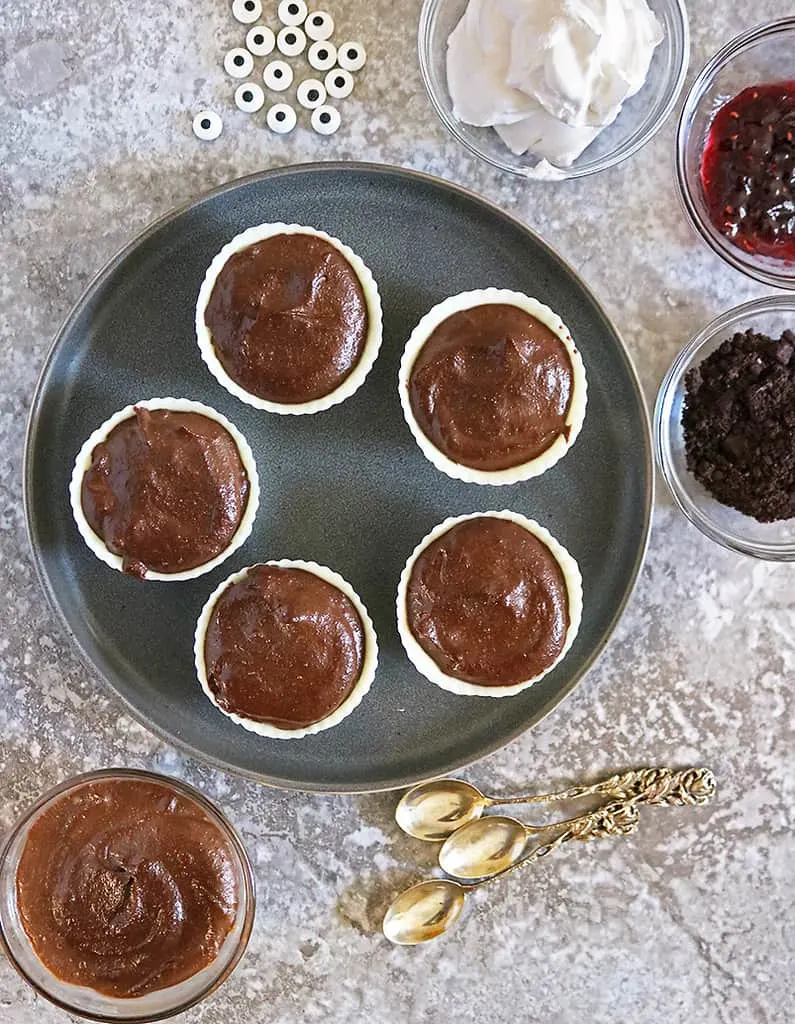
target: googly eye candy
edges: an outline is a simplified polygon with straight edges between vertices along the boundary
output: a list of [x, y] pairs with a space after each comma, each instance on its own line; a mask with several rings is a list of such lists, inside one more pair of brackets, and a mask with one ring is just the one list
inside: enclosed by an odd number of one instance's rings
[[298, 102], [302, 107], [312, 110], [324, 104], [326, 99], [326, 90], [324, 84], [318, 80], [314, 79], [306, 79], [300, 83], [296, 91], [296, 97]]
[[279, 3], [278, 10], [278, 18], [283, 25], [290, 26], [298, 26], [303, 24], [307, 17], [308, 9], [304, 0], [283, 0]]
[[309, 38], [315, 40], [326, 40], [330, 38], [334, 31], [335, 24], [331, 15], [324, 11], [317, 11], [309, 14], [304, 24], [304, 29]]
[[316, 41], [310, 46], [307, 57], [310, 66], [316, 70], [325, 72], [334, 67], [337, 61], [337, 50], [334, 44], [327, 40], [325, 41]]
[[227, 74], [234, 78], [246, 78], [252, 73], [254, 65], [252, 54], [248, 50], [241, 48], [234, 48], [226, 54], [224, 61], [224, 68]]
[[297, 116], [295, 110], [287, 104], [283, 103], [277, 103], [268, 110], [266, 117], [266, 122], [269, 128], [274, 132], [278, 134], [286, 134], [290, 132], [295, 128], [297, 121]]
[[259, 20], [262, 14], [262, 5], [261, 0], [233, 0], [232, 7], [232, 13], [234, 18], [239, 22], [243, 24], [251, 24]]
[[364, 46], [358, 42], [347, 42], [338, 47], [338, 64], [344, 69], [351, 72], [356, 72], [362, 69], [366, 62], [366, 52]]
[[261, 57], [267, 56], [274, 51], [276, 43], [275, 34], [268, 26], [257, 25], [248, 30], [246, 37], [246, 47], [254, 56]]
[[325, 105], [317, 108], [312, 112], [311, 121], [312, 128], [317, 134], [324, 135], [330, 135], [335, 133], [339, 129], [341, 122], [341, 118], [339, 113], [335, 108]]
[[201, 111], [194, 117], [192, 126], [194, 134], [203, 141], [212, 141], [218, 138], [221, 134], [223, 125], [221, 117], [212, 110], [207, 109]]
[[278, 34], [277, 39], [277, 45], [280, 52], [287, 57], [295, 57], [300, 55], [304, 50], [306, 46], [306, 36], [301, 28], [289, 26], [285, 26]]
[[354, 88], [354, 79], [351, 73], [341, 68], [334, 68], [328, 72], [325, 78], [325, 84], [326, 90], [329, 96], [335, 99], [343, 99], [350, 96]]
[[292, 67], [285, 61], [278, 59], [270, 62], [266, 65], [263, 71], [263, 81], [266, 87], [272, 91], [279, 92], [287, 90], [292, 84], [294, 77], [294, 73]]
[[265, 100], [264, 92], [261, 86], [253, 82], [246, 82], [237, 87], [234, 97], [236, 106], [242, 111], [246, 113], [254, 113], [258, 111], [263, 107]]

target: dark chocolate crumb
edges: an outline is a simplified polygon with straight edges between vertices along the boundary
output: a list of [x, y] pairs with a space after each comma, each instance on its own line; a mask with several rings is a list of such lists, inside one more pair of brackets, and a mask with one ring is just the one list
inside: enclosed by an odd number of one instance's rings
[[683, 425], [688, 469], [718, 501], [764, 523], [795, 518], [795, 333], [787, 329], [778, 340], [749, 330], [724, 341], [712, 354], [686, 374]]

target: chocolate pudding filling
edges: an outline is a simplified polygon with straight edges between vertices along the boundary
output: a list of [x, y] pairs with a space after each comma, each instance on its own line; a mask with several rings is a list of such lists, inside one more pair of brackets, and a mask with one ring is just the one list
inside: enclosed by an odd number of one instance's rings
[[223, 711], [288, 730], [306, 727], [327, 718], [346, 700], [361, 676], [365, 651], [365, 634], [361, 618], [352, 601], [333, 584], [304, 569], [262, 565], [249, 569], [245, 578], [227, 587], [218, 598], [209, 621], [204, 644], [204, 656], [208, 688]]
[[406, 596], [408, 625], [417, 642], [446, 675], [480, 686], [510, 686], [528, 681], [546, 672], [563, 653], [570, 621], [568, 588], [561, 566], [548, 547], [526, 528], [508, 520], [489, 516], [462, 521], [427, 546], [418, 556], [411, 571]]
[[508, 304], [483, 304], [452, 314], [435, 329], [424, 344], [412, 367], [409, 380], [409, 398], [415, 419], [425, 436], [453, 462], [486, 472], [509, 469], [531, 461], [547, 450], [561, 436], [568, 438], [567, 420], [574, 387], [574, 372], [569, 351], [561, 338], [543, 323], [519, 307]]
[[90, 783], [60, 797], [35, 820], [27, 836], [16, 875], [16, 898], [21, 922], [39, 960], [64, 983], [89, 987], [105, 996], [120, 998], [139, 997], [183, 982], [212, 963], [235, 924], [239, 897], [234, 854], [224, 834], [200, 806], [166, 786], [141, 780], [109, 779]]
[[216, 355], [229, 377], [249, 393], [275, 403], [298, 404], [324, 397], [336, 390], [352, 372], [362, 356], [368, 332], [368, 308], [363, 288], [355, 271], [342, 252], [325, 239], [309, 234], [280, 234], [258, 242], [232, 255], [225, 263], [214, 284], [204, 315]]
[[134, 415], [117, 425], [95, 449], [82, 483], [81, 504], [88, 524], [110, 551], [122, 558], [124, 572], [143, 578], [147, 570], [167, 574], [191, 570], [214, 559], [228, 547], [241, 523], [248, 502], [250, 482], [235, 440], [222, 424], [200, 413], [137, 408]]

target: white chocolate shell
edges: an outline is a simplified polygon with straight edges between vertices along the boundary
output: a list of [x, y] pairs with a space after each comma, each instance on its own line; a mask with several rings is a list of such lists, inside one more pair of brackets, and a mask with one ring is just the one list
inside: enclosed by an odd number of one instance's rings
[[[569, 331], [559, 316], [547, 306], [521, 293], [502, 289], [491, 288], [458, 294], [434, 306], [421, 320], [410, 336], [402, 357], [399, 372], [399, 393], [405, 419], [418, 445], [428, 460], [439, 470], [454, 479], [484, 485], [509, 485], [539, 476], [558, 462], [575, 442], [584, 422], [587, 400], [587, 382], [583, 362]], [[417, 423], [410, 403], [409, 382], [414, 364], [423, 346], [439, 325], [456, 313], [486, 304], [506, 304], [515, 306], [539, 320], [559, 337], [568, 351], [572, 367], [572, 394], [566, 422], [568, 437], [561, 435], [544, 451], [533, 459], [513, 467], [492, 471], [471, 468], [454, 461], [436, 447]]]
[[[195, 324], [197, 339], [202, 358], [217, 381], [230, 393], [247, 404], [266, 411], [286, 415], [312, 414], [326, 410], [350, 397], [361, 387], [375, 362], [382, 342], [382, 305], [377, 285], [370, 270], [356, 253], [341, 241], [317, 229], [293, 224], [272, 223], [254, 226], [239, 234], [226, 244], [210, 264], [199, 293], [196, 309]], [[215, 352], [212, 336], [205, 322], [205, 312], [218, 277], [229, 257], [263, 240], [282, 234], [307, 234], [316, 236], [328, 242], [342, 254], [355, 272], [363, 291], [368, 313], [368, 331], [360, 358], [350, 373], [335, 390], [324, 396], [302, 403], [283, 403], [266, 400], [249, 392], [229, 376]]]
[[[433, 529], [418, 545], [408, 560], [401, 576], [397, 598], [398, 631], [408, 658], [417, 670], [429, 681], [452, 693], [465, 696], [477, 695], [496, 698], [513, 696], [529, 688], [562, 661], [573, 643], [581, 624], [583, 601], [582, 579], [577, 562], [563, 546], [543, 527], [533, 520], [512, 511], [504, 510], [469, 514], [449, 518]], [[414, 637], [409, 624], [407, 610], [407, 590], [413, 568], [418, 558], [427, 547], [459, 523], [482, 517], [503, 519], [516, 523], [529, 531], [547, 547], [560, 566], [567, 588], [569, 609], [569, 624], [563, 649], [555, 662], [541, 674], [525, 681], [507, 686], [486, 686], [470, 683], [445, 673]]]
[[92, 433], [81, 448], [74, 465], [69, 490], [71, 508], [78, 530], [89, 548], [97, 557], [112, 569], [123, 571], [123, 559], [107, 548], [103, 540], [91, 529], [82, 507], [82, 480], [90, 466], [94, 449], [108, 437], [112, 430], [122, 422], [134, 416], [136, 408], [196, 413], [218, 422], [226, 429], [235, 442], [248, 477], [250, 486], [247, 504], [239, 526], [228, 547], [212, 560], [193, 569], [169, 574], [147, 570], [143, 578], [148, 581], [176, 582], [197, 578], [213, 570], [239, 549], [251, 534], [259, 505], [259, 479], [253, 453], [244, 435], [225, 417], [212, 408], [201, 403], [185, 399], [157, 398], [134, 403], [117, 412]]
[[207, 600], [197, 621], [194, 645], [194, 656], [197, 675], [202, 689], [209, 700], [220, 712], [245, 729], [264, 737], [279, 739], [298, 739], [330, 729], [339, 724], [355, 710], [369, 691], [375, 678], [378, 659], [378, 646], [374, 625], [364, 604], [354, 589], [342, 576], [330, 569], [313, 562], [298, 560], [279, 560], [260, 563], [281, 568], [299, 569], [312, 573], [337, 588], [352, 602], [362, 622], [364, 633], [364, 656], [359, 679], [343, 702], [327, 717], [308, 726], [294, 729], [285, 729], [228, 712], [219, 706], [208, 685], [205, 658], [206, 635], [215, 605], [226, 588], [244, 579], [253, 566], [247, 567], [231, 575], [216, 588]]

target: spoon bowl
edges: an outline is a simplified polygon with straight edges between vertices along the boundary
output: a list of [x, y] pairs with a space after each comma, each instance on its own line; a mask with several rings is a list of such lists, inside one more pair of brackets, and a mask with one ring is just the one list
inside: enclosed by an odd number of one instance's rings
[[383, 921], [383, 933], [388, 940], [399, 945], [414, 945], [435, 939], [446, 932], [456, 923], [463, 909], [465, 898], [465, 888], [452, 881], [439, 879], [422, 882], [401, 893], [390, 906]]
[[516, 819], [505, 816], [492, 816], [473, 821], [459, 829], [445, 841], [439, 852], [439, 864], [444, 872], [454, 878], [469, 880], [484, 878], [501, 873], [518, 862], [524, 853], [528, 836], [533, 831]]
[[480, 818], [484, 809], [493, 802], [473, 786], [463, 781], [452, 779], [447, 779], [419, 785], [408, 791], [398, 803], [395, 814], [397, 825], [409, 835], [423, 841], [443, 841], [463, 826]]

